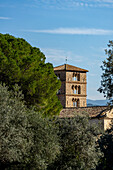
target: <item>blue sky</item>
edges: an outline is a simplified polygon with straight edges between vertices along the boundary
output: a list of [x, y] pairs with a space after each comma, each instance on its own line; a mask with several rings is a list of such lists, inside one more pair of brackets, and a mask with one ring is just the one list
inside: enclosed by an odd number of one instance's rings
[[51, 62], [55, 66], [64, 64], [67, 56], [67, 63], [79, 67], [89, 70], [89, 73], [87, 74], [88, 80], [88, 84], [87, 88], [88, 94], [88, 99], [104, 99], [103, 95], [96, 91], [100, 86], [101, 76], [102, 72], [100, 66], [102, 65], [102, 61], [106, 59], [106, 56], [104, 51], [107, 47], [109, 40], [113, 40], [113, 0], [0, 0], [0, 32], [4, 34], [8, 33], [14, 36], [23, 38], [27, 41], [33, 46], [40, 48], [42, 52], [46, 55], [46, 62]]

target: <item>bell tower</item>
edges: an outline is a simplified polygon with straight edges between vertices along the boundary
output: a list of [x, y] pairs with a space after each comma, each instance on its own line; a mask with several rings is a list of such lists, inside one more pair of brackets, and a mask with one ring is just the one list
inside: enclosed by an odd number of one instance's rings
[[61, 81], [61, 87], [58, 92], [57, 94], [59, 99], [60, 99], [61, 103], [62, 104], [63, 108], [70, 107], [86, 107], [87, 105], [86, 99], [87, 95], [87, 82], [86, 73], [89, 71], [84, 69], [67, 64], [65, 64], [57, 67], [54, 67], [54, 71], [56, 75]]

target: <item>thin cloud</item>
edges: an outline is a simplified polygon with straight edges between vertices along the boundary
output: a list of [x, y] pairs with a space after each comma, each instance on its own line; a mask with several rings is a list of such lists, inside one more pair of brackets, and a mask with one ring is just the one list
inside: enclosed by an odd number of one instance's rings
[[10, 20], [12, 18], [6, 17], [0, 17], [1, 20]]
[[41, 6], [45, 8], [51, 8], [62, 9], [66, 10], [64, 9], [76, 9], [78, 7], [91, 7], [89, 8], [96, 7], [100, 7], [113, 8], [113, 0], [59, 0], [61, 1], [57, 0], [53, 0], [55, 1], [51, 0], [42, 1], [40, 0], [34, 0], [33, 2], [34, 7], [39, 7]]
[[46, 62], [50, 62], [54, 64], [54, 65], [58, 65], [63, 64], [66, 62], [66, 57], [67, 59], [67, 63], [72, 63], [75, 59], [76, 63], [80, 63], [83, 62], [83, 57], [78, 55], [73, 54], [71, 51], [67, 51], [58, 49], [44, 48], [42, 48], [41, 51], [45, 54], [46, 58]]
[[84, 29], [80, 28], [56, 28], [58, 29], [53, 29], [39, 30], [26, 30], [24, 31], [38, 33], [54, 34], [61, 34], [76, 35], [111, 35], [113, 34], [113, 30], [98, 29], [92, 28], [91, 29], [87, 28], [82, 28]]
[[63, 50], [57, 49], [46, 48], [42, 48], [41, 51], [45, 54], [46, 58], [46, 61], [49, 62], [56, 63], [60, 63], [62, 61], [64, 63], [66, 59], [67, 56], [70, 61], [71, 57], [69, 56], [71, 56], [70, 52], [67, 52]]
[[[95, 2], [104, 3], [102, 2], [109, 3], [113, 3], [113, 0], [95, 0]], [[91, 1], [92, 1], [93, 0], [91, 0]]]

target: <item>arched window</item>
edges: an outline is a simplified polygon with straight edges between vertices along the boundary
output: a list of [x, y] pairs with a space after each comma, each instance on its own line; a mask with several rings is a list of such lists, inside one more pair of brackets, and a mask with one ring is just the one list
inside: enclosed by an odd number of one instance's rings
[[81, 100], [77, 99], [77, 107], [81, 106], [80, 105], [80, 101]]
[[77, 90], [75, 88], [74, 90], [74, 94], [77, 94]]
[[72, 81], [80, 81], [80, 73], [73, 73]]
[[77, 86], [72, 85], [72, 92], [73, 94], [77, 94], [77, 90], [78, 90]]
[[73, 74], [72, 81], [77, 81], [77, 76], [74, 72]]
[[72, 85], [72, 92], [74, 95], [74, 85]]
[[72, 101], [73, 107], [79, 107], [79, 99], [74, 98], [76, 99], [74, 99], [73, 97]]
[[74, 94], [77, 94], [77, 86], [75, 86], [74, 90]]
[[77, 79], [76, 75], [75, 77], [74, 75], [73, 80], [76, 81]]
[[77, 102], [75, 100], [73, 103], [73, 107], [77, 107]]
[[81, 88], [82, 87], [78, 86], [78, 94], [81, 94]]
[[80, 81], [80, 72], [77, 76], [77, 81]]
[[72, 102], [72, 106], [75, 107], [75, 99], [73, 97]]

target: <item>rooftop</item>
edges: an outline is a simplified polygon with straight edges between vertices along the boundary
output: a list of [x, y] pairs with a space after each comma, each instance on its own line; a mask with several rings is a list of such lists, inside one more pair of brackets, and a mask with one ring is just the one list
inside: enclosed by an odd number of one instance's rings
[[77, 71], [84, 72], [88, 72], [88, 70], [84, 69], [74, 66], [67, 64], [63, 64], [65, 65], [59, 65], [61, 66], [54, 67], [54, 71], [64, 70], [69, 71]]
[[[73, 117], [76, 115], [81, 113], [88, 114], [90, 118], [101, 118], [106, 116], [106, 112], [108, 111], [107, 108], [108, 110], [107, 106], [93, 106], [91, 107], [86, 107], [82, 108], [84, 107], [80, 108], [65, 108], [61, 110], [59, 117], [61, 118], [65, 118], [68, 117], [66, 118]], [[113, 113], [113, 110], [112, 111]]]

